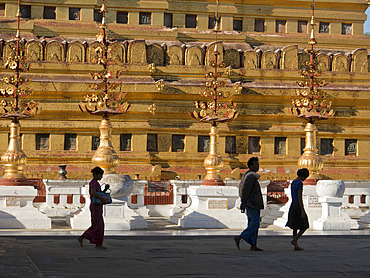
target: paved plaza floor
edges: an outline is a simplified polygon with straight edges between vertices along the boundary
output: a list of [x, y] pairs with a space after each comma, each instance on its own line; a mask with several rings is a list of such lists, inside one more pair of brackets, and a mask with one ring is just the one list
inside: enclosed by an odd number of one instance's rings
[[78, 277], [172, 277], [176, 278], [189, 277], [209, 278], [214, 277], [332, 277], [370, 277], [370, 230], [345, 232], [326, 232], [308, 231], [300, 241], [300, 245], [306, 250], [295, 252], [290, 244], [290, 231], [271, 227], [261, 229], [258, 245], [265, 250], [261, 252], [249, 252], [249, 246], [243, 242], [239, 251], [234, 244], [233, 236], [240, 234], [240, 230], [194, 230], [161, 229], [152, 225], [149, 231], [131, 231], [119, 233], [108, 232], [104, 244], [108, 250], [98, 250], [86, 241], [83, 248], [78, 245], [76, 238], [82, 232], [62, 229], [47, 232], [37, 231], [0, 231], [0, 278], [17, 277], [43, 277], [47, 278]]

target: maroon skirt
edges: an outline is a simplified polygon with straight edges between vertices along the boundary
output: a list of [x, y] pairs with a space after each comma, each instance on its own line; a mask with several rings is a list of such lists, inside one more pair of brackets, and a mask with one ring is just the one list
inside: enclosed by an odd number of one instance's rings
[[104, 230], [103, 209], [103, 205], [96, 205], [92, 203], [90, 204], [91, 220], [91, 227], [87, 230], [84, 232], [82, 236], [90, 241], [90, 243], [95, 244], [102, 244], [104, 239]]

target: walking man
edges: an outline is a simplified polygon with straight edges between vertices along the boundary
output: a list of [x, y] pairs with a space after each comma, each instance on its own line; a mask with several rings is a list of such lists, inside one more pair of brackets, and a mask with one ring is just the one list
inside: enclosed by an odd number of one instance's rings
[[240, 208], [242, 213], [246, 212], [248, 219], [248, 227], [238, 236], [234, 237], [235, 244], [239, 250], [240, 248], [240, 240], [243, 239], [251, 245], [250, 250], [253, 251], [264, 251], [257, 247], [257, 241], [258, 231], [260, 224], [260, 210], [264, 208], [263, 199], [260, 186], [258, 180], [261, 176], [257, 172], [259, 169], [259, 162], [257, 157], [253, 157], [249, 159], [247, 164], [249, 169], [243, 176], [241, 182], [239, 186], [239, 195], [241, 198], [241, 204]]

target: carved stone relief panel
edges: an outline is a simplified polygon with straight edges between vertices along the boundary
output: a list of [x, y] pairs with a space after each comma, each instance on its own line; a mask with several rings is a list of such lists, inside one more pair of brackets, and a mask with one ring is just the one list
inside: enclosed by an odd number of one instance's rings
[[185, 54], [185, 65], [194, 66], [201, 65], [202, 61], [202, 52], [200, 48], [195, 46], [190, 46], [192, 47], [187, 48]]
[[305, 62], [309, 62], [310, 60], [310, 55], [308, 53], [304, 52], [303, 53], [299, 53], [298, 56], [298, 67], [299, 69], [303, 69], [305, 65]]
[[349, 70], [349, 60], [347, 56], [343, 54], [335, 54], [333, 58], [333, 71], [338, 72], [348, 72]]
[[124, 45], [120, 42], [114, 42], [110, 44], [108, 50], [108, 58], [117, 63], [125, 63], [126, 61], [126, 51]]
[[368, 53], [367, 49], [357, 49], [352, 53], [352, 57], [351, 70], [353, 72], [368, 72]]
[[153, 63], [157, 66], [163, 66], [164, 64], [165, 59], [164, 52], [163, 48], [159, 45], [157, 44], [147, 45], [147, 60], [148, 64], [152, 64]]
[[101, 45], [99, 42], [93, 42], [88, 45], [87, 50], [86, 60], [91, 63], [95, 62], [98, 57], [98, 56], [95, 50]]
[[248, 50], [244, 52], [243, 57], [243, 67], [246, 69], [257, 69], [259, 66], [259, 57], [258, 53], [253, 50]]
[[[210, 44], [207, 47], [205, 59], [206, 65], [210, 65], [212, 61], [216, 60], [215, 59], [214, 52], [216, 44], [215, 42]], [[219, 54], [217, 59], [218, 59], [219, 62], [223, 61], [224, 57], [223, 59], [224, 52], [223, 54], [223, 43], [221, 42], [217, 42], [217, 49]]]
[[46, 46], [46, 61], [55, 62], [60, 62], [64, 61], [64, 49], [62, 44], [58, 42], [54, 41], [53, 42], [49, 42]]
[[276, 69], [277, 67], [277, 60], [278, 58], [276, 52], [272, 51], [266, 51], [262, 53], [261, 62], [261, 68], [264, 69]]
[[37, 41], [32, 40], [28, 42], [27, 42], [25, 46], [26, 46], [26, 51], [27, 59], [30, 61], [42, 61], [43, 59], [43, 47], [41, 43]]
[[146, 45], [144, 40], [135, 40], [131, 42], [130, 43], [128, 47], [128, 63], [135, 64], [147, 64], [147, 58], [146, 49]]
[[76, 63], [86, 62], [85, 61], [85, 50], [82, 44], [78, 42], [73, 42], [68, 45], [67, 53], [67, 57], [66, 58], [67, 62]]
[[298, 69], [298, 46], [296, 45], [285, 46], [281, 51], [280, 64], [280, 69], [294, 70]]
[[317, 56], [317, 63], [318, 61], [317, 69], [321, 70], [322, 72], [326, 71], [330, 71], [330, 57], [327, 55], [323, 53], [319, 53]]
[[10, 42], [5, 43], [3, 53], [3, 59], [6, 60], [7, 60], [10, 55], [12, 51], [12, 49], [15, 45], [15, 42], [14, 41], [10, 41]]
[[183, 57], [183, 52], [181, 47], [176, 45], [173, 45], [168, 47], [166, 55], [166, 64], [169, 65], [182, 65], [183, 63], [184, 58]]
[[235, 69], [240, 68], [241, 62], [239, 51], [235, 49], [229, 49], [225, 51], [224, 56], [224, 62], [226, 66], [230, 66]]

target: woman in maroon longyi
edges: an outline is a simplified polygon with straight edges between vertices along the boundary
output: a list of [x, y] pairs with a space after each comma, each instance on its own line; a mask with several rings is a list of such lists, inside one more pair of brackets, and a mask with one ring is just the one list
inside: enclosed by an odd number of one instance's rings
[[96, 192], [101, 192], [101, 188], [98, 180], [102, 179], [104, 172], [100, 167], [96, 167], [91, 170], [93, 175], [93, 179], [89, 182], [89, 192], [91, 200], [90, 208], [91, 216], [91, 226], [79, 237], [77, 239], [81, 247], [83, 247], [83, 241], [85, 238], [91, 242], [89, 243], [95, 244], [95, 248], [102, 249], [107, 249], [102, 245], [104, 238], [104, 231], [103, 208], [103, 204], [93, 204], [93, 197], [100, 199], [105, 204], [106, 200]]

